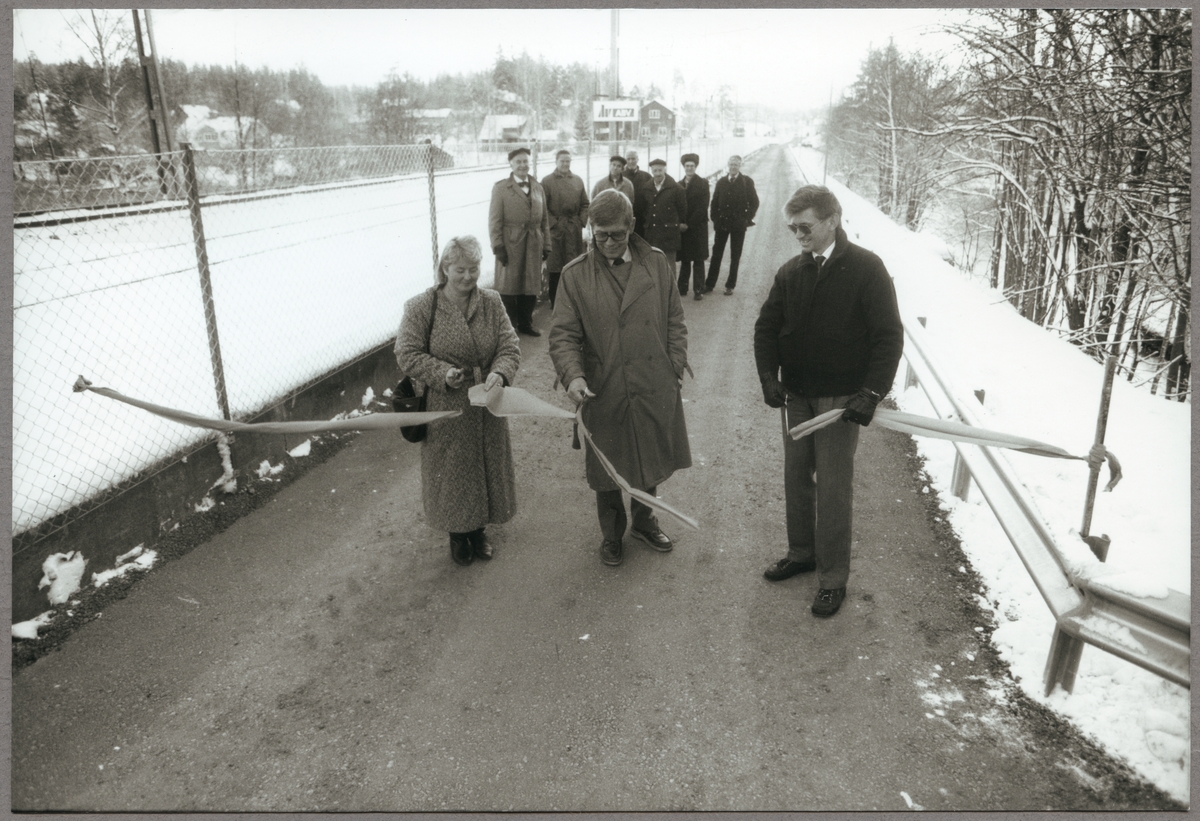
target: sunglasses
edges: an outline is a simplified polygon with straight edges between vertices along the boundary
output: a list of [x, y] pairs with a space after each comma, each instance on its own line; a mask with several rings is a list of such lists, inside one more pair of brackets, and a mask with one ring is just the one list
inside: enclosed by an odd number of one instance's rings
[[806, 237], [810, 235], [813, 228], [825, 221], [826, 220], [819, 220], [818, 222], [811, 225], [800, 223], [802, 224], [796, 224], [788, 223], [786, 224], [789, 231], [798, 236]]
[[597, 242], [605, 242], [611, 239], [613, 242], [620, 242], [626, 240], [628, 236], [629, 231], [611, 232], [596, 231], [592, 233], [594, 238]]

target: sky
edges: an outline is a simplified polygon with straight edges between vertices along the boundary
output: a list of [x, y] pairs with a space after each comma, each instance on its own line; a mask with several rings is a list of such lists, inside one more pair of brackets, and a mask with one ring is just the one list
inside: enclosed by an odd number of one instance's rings
[[[610, 12], [606, 9], [157, 9], [151, 15], [159, 56], [192, 64], [241, 64], [286, 69], [302, 65], [328, 85], [375, 85], [392, 72], [423, 78], [491, 68], [499, 51], [510, 57], [526, 52], [557, 64], [580, 63], [606, 69], [610, 51]], [[870, 46], [883, 46], [891, 36], [902, 50], [947, 54], [958, 42], [939, 27], [958, 10], [874, 8], [870, 9], [626, 9], [619, 12], [619, 61], [622, 90], [655, 82], [669, 99], [678, 71], [689, 99], [697, 100], [729, 84], [738, 104], [764, 104], [803, 110], [825, 105], [853, 81]], [[82, 48], [65, 21], [83, 10], [27, 9], [14, 12], [14, 57], [19, 63], [33, 51], [44, 63], [83, 56]]]
[[[904, 322], [923, 316], [941, 368], [960, 396], [984, 388], [987, 402], [978, 409], [983, 426], [1057, 445], [1074, 454], [1085, 454], [1091, 444], [1102, 385], [1102, 367], [1065, 340], [1021, 318], [1001, 295], [942, 260], [936, 238], [913, 235], [830, 177], [826, 182], [840, 199], [849, 238], [881, 255], [894, 279]], [[977, 601], [994, 618], [993, 642], [1027, 696], [1062, 715], [1145, 778], [1181, 801], [1190, 800], [1190, 699], [1188, 691], [1094, 647], [1085, 647], [1073, 693], [1042, 694], [1042, 677], [1054, 624], [1047, 607], [977, 487], [962, 502], [950, 493], [955, 450], [948, 441], [915, 438], [946, 515], [982, 584]], [[1191, 576], [1190, 404], [1166, 401], [1121, 378], [1115, 381], [1105, 443], [1121, 460], [1125, 477], [1112, 492], [1097, 494], [1091, 532], [1107, 534], [1113, 540], [1106, 564], [1099, 563], [1078, 536], [1088, 472], [1085, 463], [1007, 452], [1006, 458], [1024, 483], [1068, 563], [1078, 573], [1107, 586], [1150, 597], [1163, 596], [1169, 585], [1187, 593]], [[473, 195], [470, 175], [455, 175], [464, 187], [439, 189], [438, 204], [448, 217], [442, 228], [456, 234], [486, 224], [487, 202]], [[395, 245], [426, 249], [428, 223], [416, 218], [402, 226], [386, 225], [378, 244], [392, 256]], [[894, 392], [902, 411], [933, 416], [920, 385], [905, 389], [902, 362]], [[163, 390], [131, 383], [128, 365], [124, 377], [112, 370], [112, 387], [154, 402]], [[812, 149], [792, 148], [798, 163], [811, 180], [822, 178], [821, 155]], [[365, 235], [333, 236], [334, 253], [361, 254], [373, 241]], [[141, 319], [166, 311], [162, 300], [128, 307]], [[252, 364], [273, 372], [287, 365], [279, 357], [257, 356]], [[409, 297], [428, 284], [424, 274], [403, 283]], [[144, 429], [148, 421], [128, 416], [112, 426]], [[934, 719], [942, 695], [931, 688], [928, 719]], [[329, 316], [334, 300], [326, 300], [324, 326], [341, 325]], [[272, 200], [271, 213], [302, 204]], [[376, 300], [393, 306], [408, 297], [401, 294]], [[77, 371], [68, 367], [57, 381], [66, 385]], [[278, 267], [255, 254], [254, 264], [266, 269]], [[311, 258], [315, 252], [297, 242], [295, 251]], [[288, 264], [281, 275], [294, 276], [300, 264]], [[237, 230], [246, 231], [251, 215], [238, 220]], [[289, 311], [293, 324], [314, 327]], [[104, 441], [89, 444], [102, 456]], [[222, 332], [223, 347], [237, 339]], [[38, 626], [26, 623], [13, 630], [36, 630]], [[83, 460], [85, 446], [70, 448]], [[249, 374], [247, 381], [262, 381], [262, 374]], [[105, 315], [105, 326], [122, 326]]]

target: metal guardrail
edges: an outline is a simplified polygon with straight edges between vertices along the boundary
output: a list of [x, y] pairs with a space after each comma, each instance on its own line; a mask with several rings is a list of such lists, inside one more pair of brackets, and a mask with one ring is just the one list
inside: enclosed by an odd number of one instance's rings
[[[1072, 692], [1084, 643], [1089, 644], [1126, 660], [1190, 690], [1190, 596], [1171, 589], [1165, 599], [1134, 596], [1107, 588], [1100, 582], [1079, 577], [1070, 570], [1029, 493], [1004, 455], [995, 448], [955, 442], [957, 465], [968, 471], [1010, 540], [1057, 622], [1043, 679], [1047, 696], [1057, 684]], [[906, 346], [904, 355], [910, 369], [909, 382], [919, 383], [940, 418], [955, 418], [966, 425], [981, 426], [968, 401], [962, 401], [942, 376], [931, 353], [932, 347], [921, 324], [905, 323]]]

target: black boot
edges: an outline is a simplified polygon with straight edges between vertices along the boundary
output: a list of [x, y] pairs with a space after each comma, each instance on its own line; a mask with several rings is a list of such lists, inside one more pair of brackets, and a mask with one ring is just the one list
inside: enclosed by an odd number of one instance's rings
[[474, 560], [475, 556], [470, 542], [468, 533], [458, 533], [450, 532], [449, 537], [451, 558], [457, 564], [464, 566], [471, 564]]
[[494, 550], [488, 540], [483, 528], [482, 527], [467, 534], [472, 550], [473, 554], [476, 559], [489, 560], [494, 556]]
[[534, 329], [532, 325], [532, 315], [536, 305], [537, 297], [534, 295], [522, 295], [517, 298], [520, 300], [519, 307], [520, 312], [519, 317], [518, 332], [533, 337], [540, 337], [541, 333]]

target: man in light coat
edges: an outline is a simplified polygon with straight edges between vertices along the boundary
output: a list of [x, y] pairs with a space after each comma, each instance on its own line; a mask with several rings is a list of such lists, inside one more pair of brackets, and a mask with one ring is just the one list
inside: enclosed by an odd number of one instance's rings
[[556, 153], [556, 169], [542, 180], [549, 218], [551, 249], [546, 265], [549, 282], [549, 295], [552, 309], [555, 302], [557, 289], [563, 266], [583, 252], [582, 228], [586, 224], [589, 201], [584, 181], [570, 170], [571, 152], [563, 148]]
[[549, 257], [551, 243], [545, 193], [541, 185], [529, 175], [530, 150], [521, 146], [508, 154], [512, 174], [496, 183], [493, 187], [489, 212], [489, 241], [497, 261], [495, 288], [500, 294], [511, 321], [519, 333], [534, 336], [541, 336], [532, 326], [532, 316], [541, 288], [542, 263]]
[[[687, 365], [687, 332], [674, 277], [665, 254], [632, 233], [633, 213], [628, 198], [616, 190], [602, 191], [591, 203], [589, 222], [593, 239], [587, 252], [564, 268], [549, 335], [549, 352], [560, 381], [575, 404], [583, 403], [582, 418], [596, 445], [631, 487], [655, 495], [659, 485], [677, 470], [690, 467], [691, 460], [680, 389]], [[602, 538], [600, 560], [611, 567], [621, 563], [627, 518], [621, 492], [589, 447], [585, 460], [588, 485], [595, 491]], [[672, 550], [672, 541], [660, 528], [651, 508], [631, 498], [632, 535], [661, 553]]]

